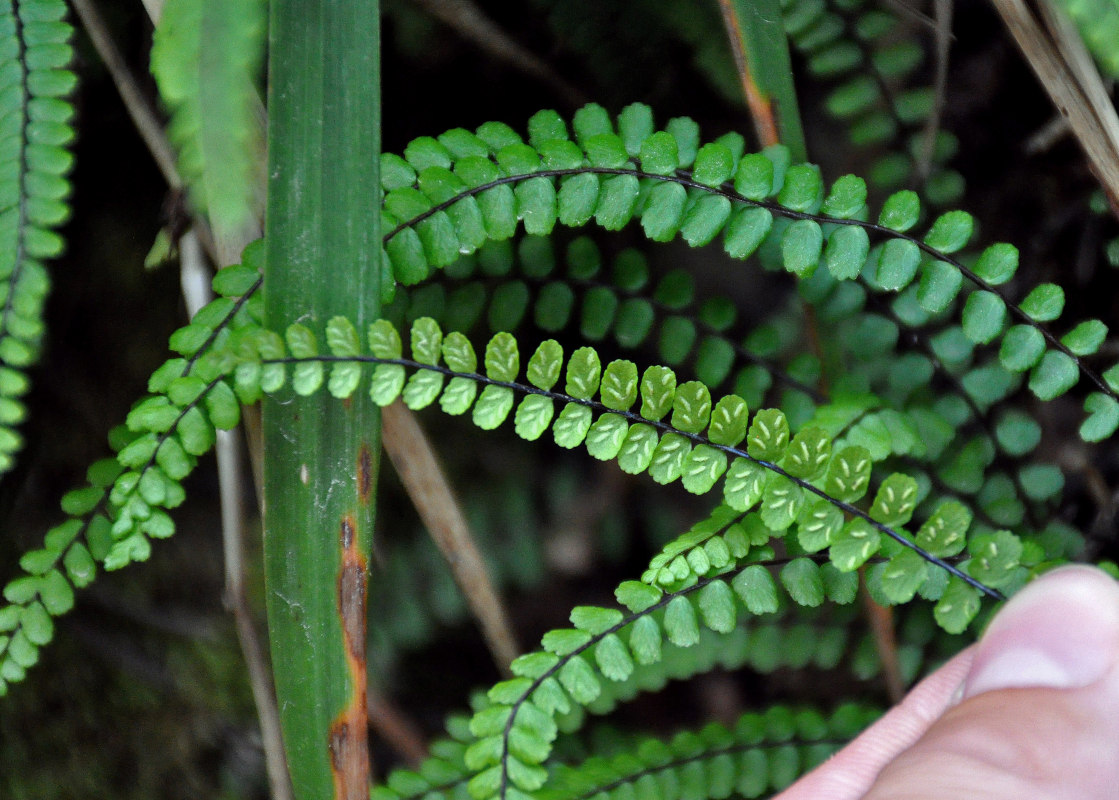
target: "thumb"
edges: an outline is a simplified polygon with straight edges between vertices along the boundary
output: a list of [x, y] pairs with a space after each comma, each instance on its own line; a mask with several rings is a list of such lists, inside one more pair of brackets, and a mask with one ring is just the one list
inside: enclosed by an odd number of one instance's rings
[[1023, 589], [996, 615], [975, 650], [974, 658], [960, 689], [960, 701], [941, 716], [913, 746], [899, 755], [881, 771], [864, 800], [908, 800], [940, 798], [999, 800], [1038, 800], [1115, 798], [1119, 792], [1119, 761], [1114, 752], [1119, 736], [1119, 584], [1101, 571], [1085, 567], [1069, 567], [1049, 573]]

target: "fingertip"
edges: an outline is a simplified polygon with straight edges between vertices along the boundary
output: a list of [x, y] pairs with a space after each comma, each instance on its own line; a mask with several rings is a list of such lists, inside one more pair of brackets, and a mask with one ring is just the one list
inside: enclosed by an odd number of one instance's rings
[[1010, 599], [994, 618], [980, 641], [962, 692], [965, 699], [987, 691], [1012, 688], [1046, 688], [1067, 689], [1082, 688], [1098, 681], [1114, 668], [1119, 657], [1119, 583], [1099, 569], [1077, 565], [1061, 568], [1041, 576]]

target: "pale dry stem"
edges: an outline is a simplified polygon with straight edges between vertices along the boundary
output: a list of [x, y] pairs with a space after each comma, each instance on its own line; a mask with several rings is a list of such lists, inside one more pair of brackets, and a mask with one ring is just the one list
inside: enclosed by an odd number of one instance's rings
[[421, 519], [451, 568], [454, 577], [481, 629], [484, 639], [494, 661], [503, 675], [510, 676], [509, 665], [521, 652], [501, 598], [491, 581], [465, 518], [430, 443], [410, 410], [398, 401], [382, 409], [382, 443]]

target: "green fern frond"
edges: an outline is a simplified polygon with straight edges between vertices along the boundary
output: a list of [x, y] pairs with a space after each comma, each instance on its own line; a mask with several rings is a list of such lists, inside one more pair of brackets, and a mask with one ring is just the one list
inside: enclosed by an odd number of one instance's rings
[[714, 722], [697, 731], [680, 731], [671, 740], [641, 739], [612, 757], [593, 757], [582, 764], [558, 766], [540, 796], [544, 800], [590, 800], [593, 796], [611, 800], [641, 796], [723, 797], [734, 795], [749, 798], [781, 790], [825, 759], [872, 722], [880, 712], [850, 703], [825, 716], [815, 709], [776, 706], [763, 713], [749, 712], [741, 716], [731, 729]]
[[74, 592], [95, 580], [98, 563], [110, 571], [149, 558], [152, 540], [172, 536], [175, 526], [168, 512], [184, 502], [183, 480], [194, 470], [198, 458], [213, 448], [215, 429], [231, 429], [240, 421], [240, 404], [225, 376], [229, 360], [222, 347], [235, 328], [259, 326], [259, 300], [252, 297], [260, 282], [252, 247], [244, 255], [250, 266], [229, 267], [214, 278], [214, 290], [223, 295], [199, 311], [190, 324], [173, 334], [170, 346], [185, 356], [171, 359], [154, 372], [148, 384], [151, 395], [134, 405], [124, 425], [109, 436], [117, 457], [97, 462], [87, 472], [88, 486], [68, 492], [60, 502], [66, 519], [45, 534], [43, 547], [24, 554], [19, 563], [24, 574], [9, 581], [2, 592], [7, 605], [0, 607], [0, 696], [38, 661], [39, 649], [53, 638], [53, 619], [73, 607]]
[[162, 100], [172, 114], [168, 133], [179, 153], [179, 167], [196, 208], [208, 214], [212, 224], [221, 231], [237, 231], [257, 215], [256, 187], [261, 185], [262, 124], [255, 86], [260, 74], [265, 45], [267, 5], [259, 0], [169, 0], [153, 36], [151, 66]]
[[[574, 142], [555, 112], [540, 112], [530, 122], [530, 145], [509, 127], [488, 122], [474, 134], [458, 129], [438, 138], [418, 138], [401, 157], [385, 155], [382, 172], [385, 195], [386, 254], [396, 280], [409, 286], [479, 247], [485, 240], [510, 238], [524, 219], [527, 233], [548, 234], [557, 222], [581, 226], [593, 218], [609, 231], [619, 229], [637, 216], [649, 238], [668, 240], [678, 233], [692, 246], [705, 245], [722, 233], [727, 254], [742, 260], [757, 252], [763, 263], [778, 266], [804, 280], [820, 277], [815, 290], [825, 294], [833, 283], [858, 278], [876, 292], [913, 292], [916, 307], [935, 315], [954, 303], [966, 278], [978, 300], [963, 305], [964, 335], [977, 345], [1004, 344], [1011, 330], [1033, 329], [1043, 342], [1036, 358], [1022, 362], [1010, 347], [1000, 348], [1000, 364], [1029, 372], [1028, 388], [1043, 401], [1063, 395], [1086, 376], [1101, 397], [1119, 402], [1119, 366], [1100, 376], [1083, 361], [1100, 348], [1102, 323], [1092, 321], [1088, 330], [1059, 338], [1043, 324], [1060, 318], [1064, 292], [1052, 283], [1036, 287], [1018, 305], [997, 290], [1017, 269], [1018, 251], [1007, 243], [988, 246], [970, 268], [953, 255], [967, 244], [975, 226], [969, 214], [953, 210], [937, 217], [921, 238], [908, 232], [920, 224], [922, 208], [916, 193], [906, 190], [888, 197], [874, 222], [869, 222], [863, 181], [848, 175], [827, 190], [813, 165], [789, 165], [787, 151], [777, 146], [759, 154], [742, 154], [742, 137], [728, 137], [698, 147], [698, 128], [688, 120], [672, 120], [665, 131], [655, 133], [649, 109], [631, 107], [618, 116], [618, 129], [603, 108], [590, 104], [574, 115]], [[1110, 403], [1094, 399], [1086, 432], [1097, 437], [1108, 428]], [[518, 195], [514, 188], [522, 184], [536, 187]]]
[[[572, 611], [573, 628], [552, 631], [543, 638], [543, 650], [519, 658], [511, 666], [516, 677], [496, 685], [488, 694], [489, 704], [476, 712], [470, 724], [475, 740], [464, 755], [465, 766], [474, 773], [467, 787], [473, 800], [515, 796], [540, 789], [549, 775], [544, 766], [560, 729], [559, 722], [581, 706], [600, 714], [613, 707], [612, 687], [621, 687], [625, 697], [633, 695], [623, 687], [648, 685], [642, 672], [657, 667], [669, 651], [691, 653], [707, 668], [717, 662], [728, 666], [750, 662], [748, 653], [759, 654], [764, 648], [747, 645], [749, 638], [735, 620], [741, 600], [723, 579], [700, 582], [677, 593], [663, 593], [643, 583], [625, 582], [618, 589], [618, 601], [631, 612], [584, 606]], [[786, 649], [764, 647], [765, 654], [783, 659]], [[599, 699], [605, 695], [611, 698], [604, 705]], [[779, 665], [759, 662], [761, 668]], [[694, 674], [694, 662], [687, 671]]]
[[72, 27], [64, 20], [68, 9], [62, 0], [35, 0], [31, 2], [5, 3], [0, 9], [0, 61], [4, 65], [0, 85], [4, 100], [0, 115], [0, 136], [7, 145], [0, 166], [0, 396], [0, 474], [10, 469], [23, 442], [15, 427], [27, 416], [21, 398], [30, 387], [25, 370], [37, 360], [43, 329], [43, 307], [50, 283], [43, 261], [60, 255], [64, 245], [56, 230], [68, 217], [70, 184], [66, 177], [73, 162], [67, 147], [75, 135], [70, 123], [74, 112], [66, 97], [75, 87], [76, 77], [70, 72]]
[[[804, 369], [784, 369], [772, 356], [789, 349], [791, 338], [777, 345], [764, 336], [748, 337], [738, 322], [735, 306], [727, 297], [700, 295], [690, 274], [679, 268], [655, 279], [644, 255], [632, 247], [620, 252], [610, 264], [590, 237], [578, 237], [559, 252], [546, 237], [525, 236], [514, 247], [510, 241], [489, 242], [446, 268], [440, 277], [416, 287], [400, 287], [386, 317], [401, 325], [429, 315], [447, 329], [469, 333], [483, 321], [490, 331], [515, 331], [530, 323], [538, 330], [553, 337], [569, 331], [592, 343], [612, 340], [626, 351], [652, 345], [663, 363], [677, 369], [689, 369], [712, 390], [728, 382], [755, 407], [763, 402], [763, 392], [774, 384], [802, 392], [818, 403], [823, 397], [807, 380]], [[775, 333], [792, 335], [794, 328], [786, 325]]]
[[[415, 321], [410, 332], [411, 358], [404, 357], [402, 337], [386, 319], [375, 321], [368, 330], [369, 356], [356, 354], [357, 334], [349, 320], [337, 316], [326, 324], [330, 355], [319, 355], [316, 333], [299, 323], [288, 328], [285, 338], [291, 354], [264, 358], [252, 352], [253, 343], [275, 342], [275, 334], [249, 331], [254, 340], [240, 343], [230, 351], [264, 365], [290, 367], [292, 388], [305, 396], [325, 387], [341, 400], [360, 388], [362, 364], [373, 364], [368, 390], [374, 402], [385, 406], [400, 397], [414, 411], [438, 402], [451, 415], [470, 413], [477, 427], [494, 430], [513, 414], [516, 434], [531, 442], [550, 430], [556, 445], [569, 449], [584, 446], [595, 459], [616, 460], [623, 471], [634, 474], [647, 472], [658, 484], [679, 481], [694, 494], [707, 494], [723, 479], [725, 501], [739, 513], [760, 505], [763, 521], [778, 538], [789, 527], [807, 501], [821, 499], [854, 518], [838, 532], [829, 552], [838, 569], [850, 573], [878, 551], [885, 537], [937, 564], [963, 582], [968, 592], [1000, 595], [900, 532], [916, 501], [907, 502], [905, 513], [886, 511], [880, 497], [868, 512], [828, 493], [827, 478], [836, 468], [846, 474], [849, 449], [832, 454], [830, 438], [819, 428], [806, 428], [790, 440], [788, 423], [780, 409], [762, 409], [749, 420], [745, 401], [731, 394], [713, 404], [709, 389], [697, 380], [678, 384], [674, 373], [666, 367], [651, 367], [639, 376], [634, 363], [616, 359], [604, 367], [596, 351], [585, 346], [567, 358], [558, 342], [546, 339], [525, 362], [526, 383], [519, 382], [522, 359], [517, 342], [508, 332], [497, 333], [486, 345], [484, 359], [479, 359], [468, 339], [455, 331], [446, 336], [430, 317]], [[999, 561], [1002, 572], [990, 573], [988, 583], [1009, 584], [1018, 574], [1016, 561]], [[256, 397], [261, 391], [259, 371], [252, 371], [253, 383], [235, 382], [241, 397]], [[957, 517], [944, 524], [943, 536], [962, 537], [971, 520]], [[973, 612], [945, 624], [958, 628], [970, 621]], [[276, 375], [276, 389], [288, 378], [283, 371]], [[482, 360], [485, 373], [470, 371]], [[882, 491], [903, 479], [888, 479]], [[464, 387], [476, 382], [481, 392]]]
[[[575, 334], [592, 343], [612, 338], [624, 351], [650, 343], [662, 361], [679, 371], [693, 369], [696, 376], [713, 390], [732, 376], [734, 391], [752, 407], [763, 405], [767, 388], [778, 383], [787, 387], [778, 400], [794, 433], [807, 425], [823, 426], [833, 439], [842, 436], [872, 452], [875, 461], [897, 456], [905, 470], [947, 497], [960, 490], [975, 495], [975, 513], [993, 529], [1020, 526], [1026, 518], [1035, 529], [1044, 515], [1034, 507], [1050, 498], [1027, 491], [1022, 477], [1047, 466], [1019, 464], [1039, 443], [1040, 426], [1016, 409], [989, 413], [992, 385], [1013, 386], [1014, 375], [988, 365], [975, 375], [961, 375], [975, 349], [959, 326], [950, 326], [931, 337], [920, 327], [904, 338], [897, 333], [907, 324], [924, 325], [930, 321], [909, 293], [891, 304], [851, 283], [835, 283], [803, 293], [819, 310], [816, 320], [830, 374], [843, 373], [837, 400], [821, 406], [828, 398], [815, 388], [822, 368], [816, 356], [802, 352], [782, 366], [774, 357], [795, 352], [806, 323], [802, 306], [795, 302], [749, 333], [735, 325], [734, 303], [717, 295], [703, 297], [688, 274], [676, 269], [654, 281], [643, 255], [632, 249], [623, 250], [610, 265], [594, 243], [580, 236], [558, 253], [545, 237], [524, 237], [514, 248], [509, 241], [491, 242], [447, 268], [441, 280], [399, 291], [387, 316], [401, 322], [432, 314], [452, 329], [469, 332], [484, 320], [491, 330], [517, 330], [531, 322], [545, 335]], [[993, 461], [964, 469], [972, 462], [952, 460], [953, 444], [978, 432], [999, 448]], [[934, 406], [926, 388], [933, 379], [952, 387], [971, 418], [959, 417], [946, 402], [952, 396], [942, 389]], [[846, 300], [836, 303], [844, 288], [855, 291], [868, 309], [861, 313]], [[1013, 487], [1010, 497], [1003, 488], [1007, 475]], [[904, 352], [905, 343], [917, 345], [913, 352]]]
[[899, 36], [901, 22], [891, 8], [862, 2], [818, 2], [814, 0], [795, 0], [784, 7], [785, 27], [794, 46], [806, 59], [807, 72], [818, 79], [839, 84], [828, 93], [824, 106], [826, 112], [846, 125], [850, 142], [856, 146], [888, 150], [871, 165], [868, 176], [874, 185], [891, 190], [919, 183], [922, 194], [934, 205], [945, 206], [958, 201], [963, 193], [963, 178], [945, 164], [955, 154], [958, 144], [954, 136], [944, 131], [937, 132], [928, 176], [916, 175], [918, 155], [923, 147], [923, 127], [933, 110], [933, 87], [909, 85], [926, 58], [921, 46], [910, 37]]
[[[924, 516], [962, 492], [968, 493], [978, 529], [993, 531], [1006, 527], [1031, 537], [1045, 525], [1033, 520], [1032, 503], [1046, 498], [1026, 489], [1023, 477], [1045, 470], [1060, 475], [1053, 467], [1036, 464], [1020, 466], [1001, 456], [988, 466], [994, 442], [1017, 458], [1032, 449], [1029, 443], [1041, 430], [1019, 411], [1002, 415], [996, 431], [993, 421], [974, 439], [967, 422], [930, 406], [927, 398], [909, 390], [897, 400], [899, 410], [878, 407], [869, 394], [842, 397], [836, 404], [810, 405], [806, 416], [790, 426], [793, 432], [822, 426], [828, 437], [867, 453], [863, 490], [872, 463], [889, 459], [920, 482]], [[616, 277], [611, 279], [599, 251], [582, 238], [574, 241], [567, 251], [568, 275], [560, 279], [556, 274], [560, 258], [543, 239], [522, 240], [516, 260], [508, 243], [488, 244], [477, 255], [451, 267], [451, 274], [479, 291], [472, 293], [474, 311], [467, 315], [471, 321], [490, 315], [502, 304], [513, 312], [496, 311], [506, 323], [528, 318], [553, 320], [578, 318], [565, 301], [559, 315], [549, 312], [550, 293], [530, 287], [573, 285], [566, 297], [589, 296], [595, 290], [626, 296], [620, 285], [634, 278], [633, 285], [644, 289], [630, 299], [688, 314], [683, 304], [697, 302], [687, 277], [671, 273], [651, 288], [643, 259], [629, 250], [615, 267]], [[794, 496], [794, 504], [802, 504], [798, 532], [801, 544], [811, 553], [824, 548], [841, 532], [841, 512], [821, 499], [810, 502]], [[405, 291], [398, 297], [396, 315], [409, 318], [423, 309], [444, 309], [447, 295], [462, 297], [455, 283], [444, 281], [415, 291], [420, 302], [404, 306]], [[736, 464], [731, 475], [740, 490], [759, 498], [766, 484], [766, 471]], [[777, 497], [762, 505], [768, 522], [781, 530], [790, 527], [798, 511]], [[844, 344], [865, 363], [870, 348], [859, 335], [833, 335], [824, 329], [825, 339]], [[909, 361], [886, 348], [878, 358], [893, 376], [900, 369], [918, 372]], [[598, 329], [600, 339], [609, 328], [610, 310], [620, 303], [593, 304], [598, 314], [605, 308], [606, 326]], [[884, 399], [890, 397], [891, 387], [876, 381], [866, 385]], [[903, 602], [905, 588], [890, 585], [893, 602]], [[913, 574], [915, 591], [925, 579], [923, 568]], [[956, 453], [951, 442], [976, 442]], [[971, 401], [975, 419], [986, 421], [984, 413]], [[857, 540], [847, 540], [846, 548], [857, 553]], [[497, 288], [480, 283], [491, 274]], [[838, 484], [831, 491], [832, 496], [845, 496]], [[520, 292], [503, 292], [503, 288], [518, 285]], [[586, 323], [579, 320], [580, 333], [585, 336]], [[666, 581], [671, 572], [659, 563]], [[713, 331], [709, 339], [719, 341], [720, 332]], [[1029, 510], [1032, 524], [1022, 527]], [[647, 328], [639, 338], [653, 338]], [[619, 343], [630, 344], [629, 338], [616, 337]], [[549, 325], [545, 333], [556, 333], [558, 329]], [[724, 339], [729, 352], [735, 347]], [[763, 542], [773, 533], [762, 533]]]
[[[587, 800], [593, 796], [611, 800], [634, 796], [724, 797], [734, 794], [744, 797], [759, 797], [767, 790], [779, 790], [823, 760], [871, 723], [881, 712], [864, 706], [848, 703], [825, 715], [814, 709], [775, 707], [763, 713], [749, 712], [741, 716], [732, 728], [713, 723], [697, 731], [681, 731], [667, 741], [647, 737], [623, 744], [613, 756], [594, 756], [581, 764], [561, 764], [553, 768], [547, 786], [536, 795], [543, 800]], [[373, 800], [415, 800], [433, 791], [454, 799], [461, 794], [447, 789], [447, 759], [437, 757], [424, 764], [418, 772], [397, 771], [390, 775], [386, 785], [373, 790]]]

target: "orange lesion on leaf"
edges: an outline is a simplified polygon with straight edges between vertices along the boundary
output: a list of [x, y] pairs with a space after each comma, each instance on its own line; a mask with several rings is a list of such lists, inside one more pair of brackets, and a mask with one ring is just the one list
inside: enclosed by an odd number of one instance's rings
[[349, 669], [352, 689], [349, 701], [332, 723], [329, 734], [329, 745], [336, 800], [364, 800], [368, 797], [370, 768], [366, 719], [367, 679], [365, 650], [367, 593], [366, 588], [367, 562], [359, 547], [357, 524], [353, 516], [347, 514], [341, 519], [339, 540], [341, 560], [337, 583], [337, 604], [345, 646], [345, 656]]

